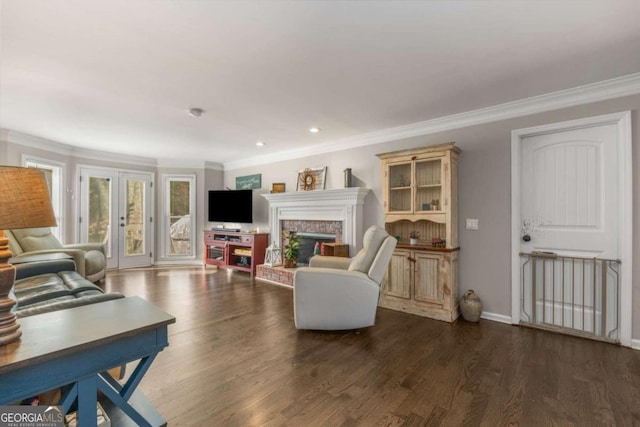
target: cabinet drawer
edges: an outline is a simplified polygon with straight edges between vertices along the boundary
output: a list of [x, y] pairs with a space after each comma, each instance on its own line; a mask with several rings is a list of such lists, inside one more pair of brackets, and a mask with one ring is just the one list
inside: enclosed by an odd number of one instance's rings
[[241, 235], [241, 240], [239, 240], [243, 243], [252, 243], [254, 239], [254, 236], [250, 235], [243, 235], [242, 237]]

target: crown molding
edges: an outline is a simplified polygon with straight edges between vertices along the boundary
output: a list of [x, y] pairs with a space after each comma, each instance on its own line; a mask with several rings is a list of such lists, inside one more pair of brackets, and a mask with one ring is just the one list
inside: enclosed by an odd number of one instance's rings
[[223, 164], [219, 162], [215, 162], [205, 161], [205, 169], [208, 170], [220, 171], [224, 171], [224, 166]]
[[158, 168], [179, 168], [190, 169], [205, 169], [205, 160], [183, 159], [158, 159], [157, 164]]
[[204, 160], [182, 159], [158, 159], [157, 164], [157, 168], [165, 168], [188, 169], [199, 169], [219, 171], [224, 171], [223, 164], [218, 162], [212, 162]]
[[54, 152], [57, 154], [66, 155], [72, 155], [74, 148], [70, 145], [57, 142], [12, 130], [8, 129], [1, 129], [0, 136], [4, 141], [11, 143], [38, 149], [45, 151]]
[[333, 152], [418, 136], [483, 124], [601, 101], [640, 94], [640, 72], [629, 75], [519, 100], [434, 119], [386, 129], [326, 142], [319, 145], [238, 160], [224, 163], [225, 170], [230, 170], [244, 168]]
[[151, 167], [156, 167], [158, 161], [152, 158], [122, 154], [105, 151], [82, 148], [58, 142], [8, 129], [2, 129], [0, 136], [7, 142], [58, 154], [87, 159], [105, 161]]
[[104, 151], [73, 147], [72, 156], [78, 158], [113, 162], [116, 163], [121, 163], [139, 166], [153, 167], [157, 167], [157, 160], [153, 158], [108, 152]]

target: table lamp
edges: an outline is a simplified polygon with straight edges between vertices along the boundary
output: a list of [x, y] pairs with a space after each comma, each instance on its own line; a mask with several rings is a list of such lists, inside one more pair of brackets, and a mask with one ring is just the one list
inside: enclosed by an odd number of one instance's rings
[[22, 333], [16, 320], [16, 314], [11, 311], [16, 302], [8, 296], [14, 285], [15, 277], [15, 268], [8, 261], [13, 255], [8, 246], [8, 240], [4, 235], [4, 230], [14, 229], [57, 226], [52, 207], [47, 183], [44, 175], [39, 169], [4, 166], [0, 166], [0, 345], [5, 345], [19, 339]]

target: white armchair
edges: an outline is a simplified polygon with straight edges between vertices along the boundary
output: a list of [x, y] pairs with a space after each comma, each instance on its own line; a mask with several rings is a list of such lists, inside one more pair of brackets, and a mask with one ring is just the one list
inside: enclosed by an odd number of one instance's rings
[[381, 283], [396, 245], [396, 239], [388, 235], [385, 230], [377, 226], [372, 226], [365, 233], [363, 239], [363, 249], [353, 258], [347, 258], [324, 256], [316, 256], [311, 258], [309, 267], [300, 268], [296, 271], [294, 281], [294, 315], [296, 328], [318, 330], [345, 330], [362, 328], [374, 325]]

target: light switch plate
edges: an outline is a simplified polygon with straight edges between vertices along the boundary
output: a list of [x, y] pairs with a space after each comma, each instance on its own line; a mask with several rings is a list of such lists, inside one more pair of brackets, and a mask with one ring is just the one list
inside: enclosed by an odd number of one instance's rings
[[477, 219], [466, 219], [466, 229], [471, 230], [478, 230], [479, 224], [479, 220]]

